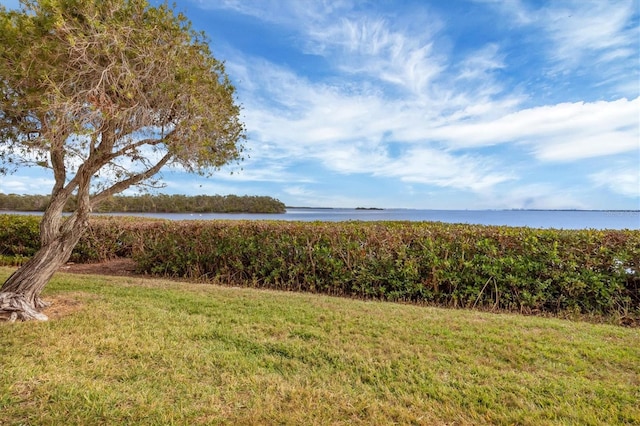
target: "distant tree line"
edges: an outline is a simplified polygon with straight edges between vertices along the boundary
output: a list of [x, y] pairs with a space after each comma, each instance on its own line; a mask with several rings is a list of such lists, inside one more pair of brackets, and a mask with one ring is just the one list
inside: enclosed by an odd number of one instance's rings
[[[102, 202], [94, 212], [102, 213], [115, 212], [174, 213], [285, 213], [285, 205], [278, 200], [268, 196], [204, 195], [193, 196], [160, 194], [159, 195], [119, 196], [111, 197]], [[45, 195], [32, 195], [4, 194], [0, 193], [0, 210], [25, 211], [44, 211], [48, 205], [50, 197]], [[65, 207], [65, 211], [71, 211], [75, 209], [76, 200], [74, 196]]]

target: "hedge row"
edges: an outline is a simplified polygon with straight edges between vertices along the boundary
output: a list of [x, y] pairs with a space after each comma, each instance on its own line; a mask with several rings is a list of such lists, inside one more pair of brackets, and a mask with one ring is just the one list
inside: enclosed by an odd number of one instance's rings
[[[143, 248], [140, 243], [144, 238], [145, 227], [160, 222], [153, 219], [143, 219], [131, 217], [113, 217], [105, 216], [92, 218], [89, 228], [75, 248], [70, 261], [78, 263], [88, 263], [104, 261], [120, 257], [131, 257], [134, 250]], [[39, 229], [40, 217], [32, 215], [14, 215], [0, 214], [0, 259], [10, 259], [11, 263], [19, 264], [33, 255], [40, 246], [39, 235]]]
[[623, 310], [637, 312], [640, 305], [640, 231], [567, 231], [407, 222], [367, 223], [231, 222], [174, 222], [157, 224], [157, 230], [145, 236], [144, 249], [133, 253], [138, 265], [145, 272], [198, 279], [212, 279], [258, 287], [400, 301], [424, 302], [450, 306], [487, 306], [500, 309], [554, 312], [570, 310], [582, 313], [606, 314]]
[[[256, 221], [142, 222], [105, 219], [92, 222], [91, 228], [74, 253], [75, 261], [88, 261], [120, 256], [132, 256], [141, 272], [201, 280], [212, 280], [256, 287], [464, 307], [480, 307], [531, 312], [571, 312], [604, 315], [624, 314], [637, 320], [640, 315], [640, 231], [586, 230], [574, 231], [444, 224], [420, 222], [346, 222], [341, 223]], [[12, 232], [31, 236], [33, 231], [23, 229], [19, 219]], [[5, 250], [4, 225], [0, 224], [0, 255]], [[8, 239], [14, 247], [28, 247], [13, 235]]]
[[0, 215], [0, 264], [18, 265], [33, 255], [39, 246], [39, 218], [34, 216], [4, 215]]

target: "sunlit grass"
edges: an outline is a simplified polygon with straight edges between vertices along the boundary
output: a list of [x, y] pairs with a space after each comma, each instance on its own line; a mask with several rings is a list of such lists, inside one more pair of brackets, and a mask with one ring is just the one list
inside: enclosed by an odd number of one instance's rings
[[[440, 309], [303, 294], [274, 292], [143, 279], [58, 274], [47, 288], [46, 297], [78, 302], [47, 323], [0, 324], [0, 424], [513, 424], [631, 424], [640, 422], [640, 330], [556, 319]], [[10, 274], [11, 268], [0, 268], [0, 281]]]

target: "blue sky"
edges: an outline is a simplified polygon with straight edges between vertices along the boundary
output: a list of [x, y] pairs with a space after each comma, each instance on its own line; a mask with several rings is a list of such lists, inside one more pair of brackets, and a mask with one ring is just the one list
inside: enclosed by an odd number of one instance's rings
[[[171, 170], [164, 171], [165, 193], [271, 195], [291, 206], [308, 206], [449, 209], [484, 209], [517, 208], [640, 209], [640, 1], [427, 0], [317, 0], [177, 0], [176, 9], [185, 13], [199, 30], [207, 32], [215, 56], [226, 61], [227, 71], [235, 85], [248, 132], [247, 147], [250, 157], [238, 167], [229, 167], [206, 179]], [[41, 170], [24, 169], [13, 175], [0, 177], [0, 193], [48, 193], [53, 179]], [[5, 6], [14, 7], [18, 1], [0, 0]]]

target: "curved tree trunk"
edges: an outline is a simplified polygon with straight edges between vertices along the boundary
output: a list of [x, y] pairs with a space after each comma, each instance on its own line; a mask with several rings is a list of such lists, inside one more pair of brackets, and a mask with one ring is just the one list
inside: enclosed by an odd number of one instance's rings
[[55, 272], [68, 261], [75, 246], [84, 232], [87, 226], [86, 214], [79, 215], [76, 213], [61, 226], [59, 219], [43, 217], [41, 224], [41, 236], [45, 235], [42, 246], [34, 256], [13, 274], [9, 277], [0, 290], [0, 319], [6, 319], [10, 321], [21, 320], [47, 320], [47, 316], [39, 312], [45, 307], [49, 305], [39, 297], [42, 291]]

